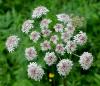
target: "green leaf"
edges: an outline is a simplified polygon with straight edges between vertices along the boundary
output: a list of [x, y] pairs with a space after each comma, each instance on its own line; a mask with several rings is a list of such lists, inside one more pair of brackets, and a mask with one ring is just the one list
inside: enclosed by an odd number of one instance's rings
[[25, 79], [26, 80], [20, 80], [14, 83], [12, 86], [33, 86], [33, 85], [30, 81]]

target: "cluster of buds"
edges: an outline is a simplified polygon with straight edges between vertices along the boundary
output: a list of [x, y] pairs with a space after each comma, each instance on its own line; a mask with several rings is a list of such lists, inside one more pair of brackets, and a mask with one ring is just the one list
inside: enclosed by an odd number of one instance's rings
[[[48, 15], [46, 14], [50, 11], [46, 8], [47, 7], [41, 6], [38, 7], [33, 10], [32, 17], [32, 18], [30, 21], [29, 19], [24, 22], [22, 26], [22, 32], [23, 32], [29, 35], [30, 40], [32, 40], [32, 42], [37, 43], [39, 46], [39, 50], [46, 54], [42, 54], [45, 55], [43, 59], [45, 61], [46, 65], [51, 66], [55, 65], [57, 66], [57, 70], [59, 74], [60, 75], [66, 77], [64, 76], [68, 75], [74, 65], [74, 62], [69, 59], [65, 56], [65, 53], [68, 54], [67, 56], [71, 54], [76, 55], [74, 54], [77, 49], [78, 46], [80, 46], [84, 45], [87, 41], [87, 36], [85, 32], [81, 31], [80, 30], [78, 34], [75, 33], [77, 27], [73, 25], [76, 25], [74, 24], [73, 23], [73, 19], [70, 15], [63, 13], [56, 15], [58, 21], [54, 26], [53, 24], [53, 28], [48, 27], [50, 26], [50, 25], [53, 21], [50, 19], [44, 18], [44, 16], [40, 22], [38, 23], [40, 27], [39, 30], [35, 29], [35, 24], [34, 24], [36, 20], [34, 19], [40, 18], [44, 15]], [[35, 81], [40, 81], [45, 73], [44, 72], [43, 68], [36, 63], [37, 62], [31, 62], [39, 56], [39, 51], [37, 52], [38, 49], [34, 45], [27, 48], [25, 50], [25, 55], [26, 59], [31, 63], [28, 66], [27, 73], [28, 71], [28, 76], [32, 79], [37, 80]], [[93, 57], [91, 53], [85, 52], [81, 55], [77, 57], [79, 57], [79, 63], [84, 70], [86, 70], [90, 68], [92, 64], [93, 61]], [[17, 36], [13, 35], [9, 37], [8, 38], [6, 42], [6, 46], [9, 52], [10, 52], [14, 51], [16, 47], [17, 47], [19, 43], [19, 39]], [[63, 57], [65, 58], [60, 58], [60, 56]], [[30, 31], [31, 29], [32, 31], [32, 32]], [[78, 21], [79, 23], [79, 18]]]

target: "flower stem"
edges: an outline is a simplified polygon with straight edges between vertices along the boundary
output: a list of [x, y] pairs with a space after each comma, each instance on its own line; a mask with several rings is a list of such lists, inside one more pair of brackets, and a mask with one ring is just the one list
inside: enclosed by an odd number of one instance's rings
[[78, 54], [71, 53], [75, 56], [79, 57], [81, 56], [76, 55]]
[[63, 86], [67, 86], [67, 83], [66, 78], [63, 78]]

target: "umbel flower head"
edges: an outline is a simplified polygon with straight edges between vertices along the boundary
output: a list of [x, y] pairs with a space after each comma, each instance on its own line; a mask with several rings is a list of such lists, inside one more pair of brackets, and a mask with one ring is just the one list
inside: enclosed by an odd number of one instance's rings
[[62, 59], [57, 65], [57, 70], [60, 75], [64, 76], [68, 75], [72, 68], [73, 64], [73, 62], [71, 60], [67, 59]]
[[40, 6], [38, 7], [33, 10], [32, 16], [33, 20], [35, 18], [39, 18], [43, 15], [46, 15], [49, 11], [46, 7], [42, 6]]
[[55, 31], [58, 32], [63, 32], [63, 30], [64, 26], [62, 24], [58, 24], [58, 22], [54, 27]]
[[85, 33], [81, 31], [80, 30], [79, 35], [78, 33], [75, 37], [74, 35], [74, 40], [78, 45], [82, 45], [86, 43], [87, 42], [87, 38], [86, 33]]
[[85, 52], [80, 56], [80, 58], [79, 62], [81, 66], [84, 70], [88, 70], [91, 66], [93, 61], [93, 57], [91, 53]]
[[77, 46], [76, 47], [76, 43], [72, 41], [68, 41], [66, 47], [65, 48], [67, 51], [67, 53], [71, 53], [70, 54], [74, 52], [75, 51]]
[[54, 43], [55, 44], [57, 44], [58, 39], [59, 40], [57, 35], [53, 35], [52, 37], [51, 35], [50, 41]]
[[40, 28], [43, 29], [44, 29], [48, 28], [49, 24], [53, 21], [49, 19], [47, 19], [46, 18], [42, 20], [40, 24]]
[[36, 58], [37, 57], [37, 53], [35, 48], [33, 47], [28, 47], [30, 48], [26, 48], [25, 53], [25, 57], [26, 57], [28, 61], [30, 61]]
[[33, 62], [29, 64], [28, 67], [28, 71], [27, 69], [28, 75], [31, 79], [37, 80], [35, 81], [40, 81], [42, 78], [44, 74], [44, 70], [40, 67], [42, 66], [37, 65], [37, 63]]
[[56, 62], [57, 60], [57, 58], [54, 52], [49, 53], [51, 52], [47, 52], [45, 56], [44, 60], [46, 63], [47, 64], [50, 66]]
[[30, 39], [34, 41], [32, 42], [37, 42], [40, 37], [40, 33], [35, 31], [33, 31], [30, 35]]
[[65, 49], [63, 45], [64, 44], [57, 44], [56, 47], [55, 51], [60, 54], [63, 55], [64, 55], [65, 51], [64, 53]]
[[7, 39], [6, 44], [6, 48], [7, 48], [9, 52], [11, 52], [15, 50], [15, 47], [16, 49], [19, 43], [20, 38], [17, 37], [19, 36], [13, 35], [11, 37], [10, 35]]
[[46, 40], [44, 42], [40, 44], [42, 51], [46, 51], [51, 49], [50, 42]]
[[[64, 76], [68, 75], [71, 70], [73, 65], [73, 61], [69, 58], [69, 54], [70, 56], [76, 55], [79, 59], [79, 63], [84, 70], [88, 70], [91, 66], [93, 61], [93, 57], [91, 53], [85, 52], [80, 56], [78, 56], [75, 52], [78, 48], [77, 49], [78, 45], [82, 45], [78, 47], [80, 47], [86, 43], [87, 41], [87, 37], [86, 33], [81, 31], [77, 34], [76, 34], [78, 29], [80, 25], [78, 27], [78, 23], [81, 24], [80, 17], [77, 17], [71, 16], [65, 13], [63, 13], [56, 15], [58, 21], [56, 23], [54, 20], [54, 22], [49, 18], [47, 18], [48, 16], [45, 17], [49, 11], [46, 7], [42, 6], [38, 6], [40, 7], [35, 8], [32, 13], [32, 19], [34, 19], [35, 20], [29, 20], [31, 19], [26, 20], [22, 25], [22, 32], [26, 33], [28, 36], [31, 42], [28, 43], [34, 45], [25, 49], [25, 58], [30, 62], [31, 60], [31, 62], [28, 66], [27, 73], [28, 71], [28, 76], [36, 81], [40, 81], [42, 78], [44, 74], [44, 71], [42, 67], [40, 66], [35, 62], [42, 57], [43, 61], [44, 62], [49, 66], [55, 65], [57, 66], [57, 70], [59, 74], [60, 75], [66, 77]], [[18, 46], [20, 38], [18, 36], [14, 35], [8, 37], [6, 43], [6, 47], [9, 52], [10, 52], [14, 51], [17, 46]], [[40, 58], [36, 59], [38, 55]], [[36, 22], [37, 22], [36, 24], [32, 24]], [[36, 19], [39, 18], [38, 21]], [[70, 55], [70, 54], [74, 54], [72, 55]], [[71, 59], [73, 59], [72, 57]], [[31, 34], [28, 34], [29, 33]], [[44, 56], [41, 56], [42, 55]]]
[[67, 23], [71, 21], [71, 20], [70, 16], [64, 13], [62, 13], [57, 15], [56, 15], [58, 20], [64, 23]]
[[72, 36], [72, 34], [71, 34], [67, 31], [61, 33], [61, 38], [63, 42], [67, 43], [70, 39]]
[[70, 22], [68, 23], [66, 28], [64, 28], [66, 32], [67, 30], [67, 33], [71, 34], [72, 36], [75, 30], [75, 27], [73, 26], [71, 22]]
[[35, 27], [33, 26], [34, 20], [27, 20], [23, 23], [22, 28], [22, 32], [26, 33], [27, 35], [31, 29]]
[[43, 36], [43, 37], [47, 37], [50, 36], [50, 33], [53, 32], [48, 29], [42, 29], [41, 32]]

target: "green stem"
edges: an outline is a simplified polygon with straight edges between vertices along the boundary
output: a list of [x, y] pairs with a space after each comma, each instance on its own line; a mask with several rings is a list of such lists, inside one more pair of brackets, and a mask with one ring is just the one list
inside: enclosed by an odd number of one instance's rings
[[76, 55], [78, 54], [71, 53], [75, 56], [79, 57], [81, 56]]
[[63, 78], [63, 86], [67, 86], [67, 83], [66, 78]]

